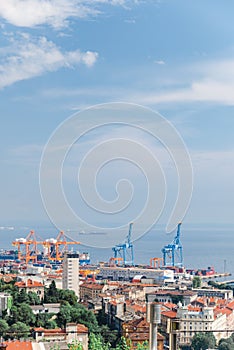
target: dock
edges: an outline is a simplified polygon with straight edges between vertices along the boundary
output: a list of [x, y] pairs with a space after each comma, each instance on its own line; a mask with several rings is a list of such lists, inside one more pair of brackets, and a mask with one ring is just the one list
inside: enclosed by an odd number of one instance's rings
[[[231, 273], [216, 273], [218, 272], [215, 273], [211, 275], [198, 276], [203, 280], [210, 279], [218, 278], [221, 278], [231, 276]], [[226, 280], [225, 283], [227, 283]], [[225, 282], [220, 282], [223, 283]]]

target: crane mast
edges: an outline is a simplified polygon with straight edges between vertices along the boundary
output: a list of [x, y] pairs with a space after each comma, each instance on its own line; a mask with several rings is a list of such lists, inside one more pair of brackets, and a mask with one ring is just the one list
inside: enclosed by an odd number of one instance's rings
[[134, 266], [134, 253], [132, 239], [131, 234], [132, 236], [132, 229], [133, 223], [130, 223], [129, 225], [129, 229], [128, 234], [124, 243], [123, 244], [119, 244], [113, 247], [112, 250], [114, 254], [114, 256], [112, 260], [116, 262], [121, 261], [125, 267], [126, 265], [133, 266]]
[[177, 227], [177, 230], [176, 235], [173, 240], [171, 244], [166, 245], [162, 248], [163, 258], [163, 262], [164, 266], [183, 267], [183, 248], [180, 239], [181, 230], [180, 232], [182, 222], [180, 222]]

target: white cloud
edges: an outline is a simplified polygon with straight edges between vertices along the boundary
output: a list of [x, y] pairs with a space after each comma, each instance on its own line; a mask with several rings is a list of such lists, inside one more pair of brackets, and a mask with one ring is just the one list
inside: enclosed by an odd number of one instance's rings
[[[108, 100], [119, 101], [124, 101], [146, 105], [153, 106], [161, 104], [165, 105], [180, 103], [208, 103], [224, 105], [234, 105], [234, 58], [233, 60], [207, 61], [194, 64], [190, 66], [180, 67], [173, 67], [174, 73], [171, 73], [170, 64], [164, 74], [163, 79], [153, 88], [149, 91], [145, 84], [144, 91], [132, 87], [124, 88], [113, 86], [108, 87], [102, 86], [84, 89], [66, 90], [56, 89], [44, 92], [44, 96], [49, 95], [52, 97], [57, 98], [62, 96], [69, 97], [75, 96], [77, 104], [77, 98], [85, 94], [86, 102], [89, 97], [89, 104], [104, 102]], [[146, 84], [150, 85], [153, 76], [151, 74], [148, 81], [146, 78]], [[169, 80], [167, 74], [172, 74]]]
[[123, 22], [130, 24], [135, 24], [136, 22], [136, 20], [134, 19], [127, 19]]
[[159, 65], [165, 65], [165, 61], [161, 60], [156, 60], [153, 62]]
[[0, 15], [4, 20], [13, 25], [20, 27], [33, 27], [44, 24], [47, 24], [56, 29], [66, 26], [68, 19], [73, 17], [80, 18], [84, 18], [91, 15], [96, 15], [99, 13], [98, 6], [102, 4], [117, 5], [123, 6], [128, 1], [124, 0], [6, 0], [8, 1], [0, 0]]
[[192, 102], [209, 102], [227, 105], [234, 105], [234, 93], [233, 95], [234, 87], [234, 82], [232, 83], [217, 81], [209, 79], [203, 79], [205, 80], [196, 81], [192, 83], [188, 88], [178, 89], [164, 93], [155, 93], [150, 95], [144, 96], [142, 95], [137, 97], [142, 103], [153, 104], [183, 102], [181, 103]]
[[62, 52], [53, 42], [49, 41], [44, 37], [41, 37], [37, 39], [32, 39], [28, 34], [23, 36], [19, 41], [13, 39], [10, 47], [2, 49], [0, 52], [0, 88], [3, 88], [12, 84], [18, 81], [29, 79], [33, 77], [39, 76], [47, 72], [52, 72], [64, 67], [71, 68], [79, 64], [83, 64], [90, 67], [96, 62], [98, 55], [96, 52], [87, 51], [85, 52], [80, 52], [79, 50], [66, 52]]
[[[226, 105], [234, 105], [234, 59], [228, 60], [221, 60], [206, 62], [200, 62], [189, 67], [183, 67], [183, 73], [180, 67], [175, 67], [175, 70], [178, 70], [179, 76], [174, 78], [173, 87], [168, 86], [164, 92], [158, 91], [146, 93], [136, 93], [130, 97], [130, 101], [135, 100], [149, 105], [175, 103], [205, 102]], [[180, 85], [180, 87], [175, 84], [176, 79]], [[184, 87], [181, 87], [182, 83]]]

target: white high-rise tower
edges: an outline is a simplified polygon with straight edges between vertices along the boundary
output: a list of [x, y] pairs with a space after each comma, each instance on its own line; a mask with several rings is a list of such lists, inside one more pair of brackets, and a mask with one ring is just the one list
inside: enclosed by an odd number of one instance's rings
[[77, 296], [79, 301], [79, 254], [77, 253], [72, 253], [66, 252], [64, 256], [63, 265], [62, 286], [63, 289], [66, 289], [73, 290]]

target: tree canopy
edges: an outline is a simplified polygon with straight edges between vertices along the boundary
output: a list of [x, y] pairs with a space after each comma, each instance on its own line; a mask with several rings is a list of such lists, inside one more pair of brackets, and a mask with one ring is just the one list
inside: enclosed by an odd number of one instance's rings
[[234, 332], [231, 337], [227, 338], [224, 338], [220, 339], [218, 346], [218, 349], [221, 350], [234, 350]]
[[192, 340], [192, 344], [191, 345], [192, 349], [197, 350], [205, 350], [210, 348], [212, 349], [214, 348], [216, 344], [216, 340], [213, 333], [199, 333], [195, 334]]

